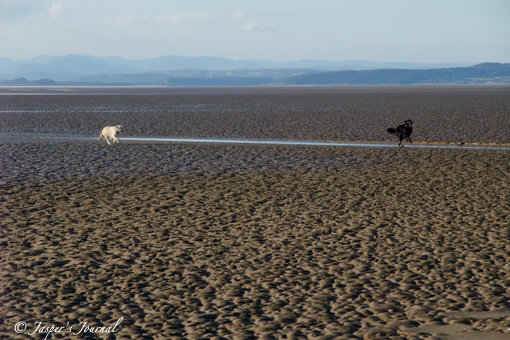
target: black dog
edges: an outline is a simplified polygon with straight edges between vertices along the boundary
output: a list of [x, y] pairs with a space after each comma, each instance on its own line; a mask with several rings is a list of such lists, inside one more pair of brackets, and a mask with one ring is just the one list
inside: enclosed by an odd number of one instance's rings
[[399, 147], [404, 147], [401, 142], [405, 139], [404, 138], [411, 143], [412, 143], [410, 137], [412, 133], [413, 128], [412, 127], [412, 120], [408, 119], [403, 124], [398, 126], [395, 130], [395, 128], [388, 128], [387, 131], [391, 134], [396, 134], [399, 139]]

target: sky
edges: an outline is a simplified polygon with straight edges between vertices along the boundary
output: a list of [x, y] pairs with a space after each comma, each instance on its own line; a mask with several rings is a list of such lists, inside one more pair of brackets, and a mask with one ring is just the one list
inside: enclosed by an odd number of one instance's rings
[[308, 59], [340, 61], [349, 60], [364, 60], [386, 62], [411, 62], [430, 63], [453, 62], [495, 62], [510, 63], [510, 0], [243, 0], [0, 0], [0, 56], [18, 60], [43, 55], [90, 54], [103, 57], [116, 56], [128, 59], [145, 59], [168, 55], [225, 57], [233, 60], [248, 59], [262, 59], [274, 61], [292, 61]]

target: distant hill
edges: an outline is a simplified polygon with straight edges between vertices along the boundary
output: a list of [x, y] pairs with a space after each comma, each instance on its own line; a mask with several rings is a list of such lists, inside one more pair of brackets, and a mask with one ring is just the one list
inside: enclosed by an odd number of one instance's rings
[[2, 82], [0, 82], [0, 85], [4, 85], [25, 86], [47, 86], [55, 85], [59, 84], [51, 79], [44, 78], [42, 79], [34, 80], [30, 81], [25, 78], [21, 77], [22, 78], [17, 78], [15, 79]]
[[216, 83], [224, 81], [230, 85], [235, 84], [267, 84], [277, 79], [299, 75], [317, 73], [317, 70], [303, 69], [252, 69], [230, 70], [212, 70], [187, 69], [183, 70], [127, 74], [107, 74], [93, 75], [80, 78], [78, 81], [84, 83], [117, 84], [130, 84], [134, 85], [138, 84], [159, 85], [198, 83], [196, 84]]
[[45, 60], [42, 62], [30, 62], [24, 63], [16, 62], [14, 66], [6, 69], [0, 66], [1, 74], [11, 75], [17, 78], [23, 77], [28, 79], [49, 78], [59, 81], [71, 81], [84, 76], [92, 74], [109, 73], [118, 73], [135, 72], [135, 68], [127, 66], [109, 65], [104, 60], [83, 56], [77, 56], [72, 55], [56, 59], [52, 58], [37, 58], [37, 60]]
[[341, 62], [314, 60], [305, 60], [289, 62], [274, 62], [262, 60], [231, 60], [226, 58], [169, 56], [142, 60], [129, 60], [117, 57], [97, 57], [89, 55], [69, 55], [63, 57], [42, 55], [27, 61], [16, 61], [0, 57], [0, 84], [7, 85], [147, 85], [174, 86], [253, 86], [276, 85], [372, 85], [393, 84], [397, 85], [422, 84], [510, 84], [510, 64], [486, 63], [475, 65], [430, 64], [384, 63], [364, 61], [347, 61]]
[[0, 81], [7, 79], [12, 79], [24, 77], [30, 80], [44, 78], [50, 78], [56, 81], [76, 81], [80, 78], [105, 74], [112, 75], [149, 73], [182, 70], [214, 70], [218, 71], [237, 70], [302, 69], [311, 70], [316, 72], [346, 70], [365, 70], [391, 68], [410, 69], [426, 69], [463, 66], [469, 66], [469, 63], [432, 64], [418, 63], [391, 63], [367, 61], [349, 61], [305, 60], [282, 62], [276, 62], [256, 59], [234, 60], [225, 58], [209, 57], [164, 56], [156, 58], [137, 60], [130, 60], [117, 57], [98, 57], [91, 55], [78, 55], [56, 56], [42, 55], [28, 60], [13, 60], [6, 58], [0, 58]]
[[313, 74], [301, 75], [284, 78], [278, 80], [278, 84], [293, 85], [362, 85], [391, 84], [434, 84], [438, 83], [459, 84], [488, 83], [492, 82], [501, 83], [510, 83], [510, 64], [490, 63], [483, 63], [474, 66], [423, 70], [395, 69], [388, 69], [372, 70], [324, 72]]

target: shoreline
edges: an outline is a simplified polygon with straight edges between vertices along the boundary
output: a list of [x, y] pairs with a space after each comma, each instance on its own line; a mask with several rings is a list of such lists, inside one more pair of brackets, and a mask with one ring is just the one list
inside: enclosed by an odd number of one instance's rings
[[[396, 148], [400, 147], [396, 143], [369, 141], [371, 142], [337, 141], [308, 141], [286, 140], [235, 139], [223, 138], [224, 139], [212, 138], [192, 138], [142, 137], [127, 137], [119, 136], [119, 145], [126, 141], [131, 144], [136, 143], [146, 143], [150, 142], [166, 144], [193, 143], [202, 144], [222, 144], [265, 145], [312, 146], [341, 147], [364, 147], [387, 148]], [[26, 142], [30, 143], [45, 142], [74, 142], [97, 141], [97, 137], [87, 136], [60, 135], [48, 134], [30, 134], [0, 133], [0, 143], [5, 143], [14, 142], [21, 143]], [[445, 149], [474, 150], [489, 150], [510, 151], [510, 143], [496, 143], [492, 142], [488, 143], [476, 142], [468, 143], [440, 142], [415, 142], [411, 144], [404, 142], [404, 148]], [[101, 141], [101, 144], [107, 144]]]

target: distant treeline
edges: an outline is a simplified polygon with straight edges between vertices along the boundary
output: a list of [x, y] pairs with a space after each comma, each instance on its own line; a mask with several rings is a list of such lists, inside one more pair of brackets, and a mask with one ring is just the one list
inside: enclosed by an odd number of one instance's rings
[[165, 80], [164, 83], [165, 85], [174, 86], [258, 86], [268, 84], [271, 82], [271, 78], [262, 78], [240, 77], [220, 77], [216, 78], [170, 78]]
[[394, 69], [367, 70], [355, 71], [343, 71], [325, 72], [313, 74], [296, 76], [280, 79], [280, 84], [297, 85], [320, 85], [343, 84], [361, 85], [390, 84], [409, 84], [442, 83], [481, 83], [493, 81], [510, 83], [510, 64], [488, 63], [484, 63], [475, 66], [438, 69], [418, 70]]
[[132, 85], [187, 86], [256, 86], [279, 85], [368, 85], [391, 84], [399, 85], [420, 84], [488, 84], [492, 83], [505, 84], [510, 84], [510, 64], [490, 63], [485, 63], [467, 67], [461, 67], [419, 70], [405, 69], [349, 70], [326, 72], [315, 72], [304, 69], [279, 69], [253, 70], [219, 71], [187, 70], [167, 72], [157, 72], [130, 74], [102, 74], [84, 77], [76, 81], [56, 82], [51, 79], [43, 79], [30, 81], [25, 78], [3, 81], [2, 85], [36, 85], [40, 86], [49, 85], [108, 85], [113, 86]]

